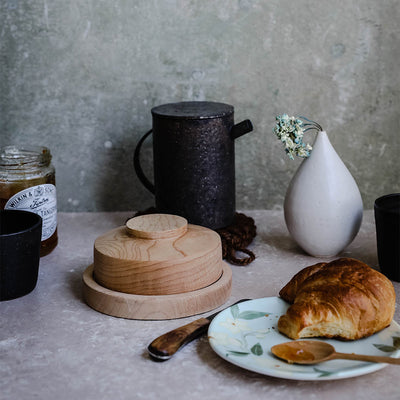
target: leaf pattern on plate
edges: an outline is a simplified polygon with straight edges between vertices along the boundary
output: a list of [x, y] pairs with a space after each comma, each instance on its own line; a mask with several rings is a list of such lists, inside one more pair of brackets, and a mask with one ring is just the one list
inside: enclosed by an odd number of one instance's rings
[[241, 312], [238, 304], [236, 304], [230, 307], [231, 315], [232, 315], [234, 319], [238, 319], [251, 320], [263, 317], [266, 317], [270, 315], [270, 313], [268, 313], [257, 311], [252, 311], [248, 310]]
[[263, 353], [263, 349], [260, 343], [258, 343], [253, 346], [252, 345], [251, 352], [251, 353], [257, 356], [261, 356]]
[[236, 356], [241, 357], [251, 355], [260, 356], [264, 354], [264, 350], [259, 342], [250, 347], [248, 343], [247, 338], [251, 336], [261, 339], [265, 337], [270, 332], [270, 328], [263, 330], [254, 330], [248, 325], [246, 321], [267, 317], [271, 314], [263, 311], [258, 311], [248, 310], [241, 312], [239, 305], [236, 304], [230, 307], [230, 312], [233, 318], [226, 318], [220, 325], [234, 334], [241, 336], [236, 338], [237, 343], [241, 349], [234, 349], [225, 342], [223, 337], [219, 337], [215, 336], [210, 338], [226, 348], [226, 356]]
[[315, 367], [314, 366], [313, 370], [318, 373], [319, 373], [318, 377], [324, 377], [331, 376], [336, 373], [337, 373], [336, 371], [334, 372], [325, 371]]
[[232, 355], [237, 356], [241, 356], [239, 357], [246, 356], [247, 356], [251, 353], [245, 352], [236, 351], [232, 350], [228, 350], [226, 356]]
[[392, 346], [388, 345], [380, 344], [374, 344], [375, 347], [381, 351], [388, 353], [390, 353], [400, 349], [400, 337], [396, 336], [392, 336], [393, 344]]

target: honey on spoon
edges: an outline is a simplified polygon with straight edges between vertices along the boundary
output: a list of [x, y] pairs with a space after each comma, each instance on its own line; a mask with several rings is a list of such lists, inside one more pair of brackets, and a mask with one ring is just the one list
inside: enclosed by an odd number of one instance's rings
[[342, 353], [336, 352], [334, 347], [328, 343], [320, 341], [307, 340], [288, 342], [276, 345], [271, 348], [271, 352], [277, 357], [286, 361], [291, 364], [293, 363], [300, 364], [316, 364], [325, 361], [336, 359], [344, 359], [371, 362], [395, 364], [400, 365], [400, 359], [384, 356], [361, 355], [352, 353]]

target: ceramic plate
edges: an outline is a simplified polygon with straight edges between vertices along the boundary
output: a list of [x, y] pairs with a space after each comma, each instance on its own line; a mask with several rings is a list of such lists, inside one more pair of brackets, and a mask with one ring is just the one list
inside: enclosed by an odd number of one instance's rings
[[[388, 364], [343, 360], [333, 360], [314, 365], [303, 365], [289, 364], [274, 357], [269, 350], [273, 345], [289, 341], [287, 337], [278, 332], [277, 323], [280, 316], [285, 313], [289, 304], [277, 297], [271, 297], [246, 301], [230, 307], [217, 315], [211, 322], [208, 333], [210, 345], [215, 352], [224, 359], [233, 364], [258, 373], [280, 378], [300, 380], [328, 380], [348, 378], [373, 372], [385, 367]], [[394, 320], [390, 326], [378, 333], [365, 339], [349, 342], [318, 338], [333, 345], [338, 352], [355, 353], [373, 355], [384, 355], [398, 358], [400, 354], [400, 327]]]

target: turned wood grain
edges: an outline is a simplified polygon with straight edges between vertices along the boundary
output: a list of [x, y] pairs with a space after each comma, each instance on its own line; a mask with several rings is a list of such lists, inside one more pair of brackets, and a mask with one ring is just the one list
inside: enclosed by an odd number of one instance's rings
[[179, 216], [167, 214], [153, 214], [149, 215], [144, 215], [133, 218], [126, 222], [126, 226], [129, 234], [138, 238], [151, 239], [155, 239], [175, 237], [181, 236], [186, 232], [188, 223], [186, 219]]
[[[165, 295], [189, 292], [203, 288], [210, 285], [219, 279], [222, 273], [222, 249], [220, 236], [215, 232], [209, 229], [194, 225], [187, 225], [183, 218], [173, 219], [171, 215], [164, 219], [160, 215], [154, 214], [134, 218], [127, 223], [129, 229], [123, 226], [112, 230], [97, 238], [94, 245], [94, 278], [103, 287], [124, 293], [144, 295]], [[144, 239], [146, 232], [153, 237]], [[147, 217], [145, 222], [142, 217]], [[139, 232], [139, 237], [135, 236]]]
[[222, 261], [222, 267], [223, 271], [221, 277], [214, 283], [204, 288], [190, 292], [178, 294], [166, 295], [138, 295], [119, 292], [108, 289], [98, 284], [93, 277], [93, 264], [85, 269], [83, 276], [83, 296], [86, 303], [95, 310], [108, 315], [130, 319], [157, 320], [162, 320], [178, 318], [190, 316], [210, 311], [224, 304], [230, 298], [232, 283], [232, 272], [228, 264]]

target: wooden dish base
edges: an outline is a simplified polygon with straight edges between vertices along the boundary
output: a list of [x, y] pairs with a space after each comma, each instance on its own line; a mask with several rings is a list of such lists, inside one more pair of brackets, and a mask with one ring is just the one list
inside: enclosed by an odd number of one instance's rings
[[214, 283], [204, 288], [189, 292], [179, 294], [163, 295], [138, 295], [119, 292], [105, 288], [97, 283], [93, 278], [93, 264], [86, 268], [83, 274], [83, 293], [84, 299], [88, 305], [97, 311], [112, 316], [130, 319], [153, 320], [162, 320], [180, 318], [198, 314], [212, 310], [220, 306], [226, 302], [230, 296], [232, 283], [232, 269], [223, 261], [223, 271], [221, 277]]

